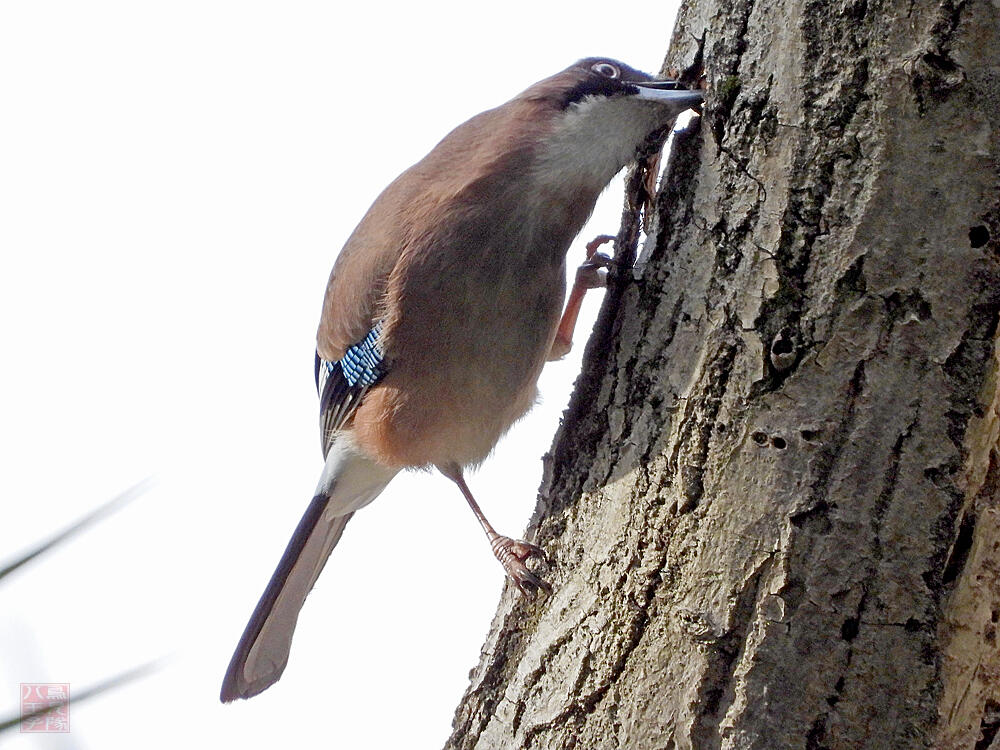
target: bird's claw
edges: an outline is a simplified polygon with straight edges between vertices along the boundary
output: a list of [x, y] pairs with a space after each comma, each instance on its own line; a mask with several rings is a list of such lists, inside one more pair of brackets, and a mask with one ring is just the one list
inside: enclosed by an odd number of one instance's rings
[[617, 238], [612, 235], [600, 235], [586, 245], [586, 256], [588, 260], [597, 252], [598, 248], [607, 243], [612, 242]]
[[550, 584], [532, 572], [525, 564], [528, 558], [533, 557], [545, 558], [544, 550], [539, 546], [520, 540], [516, 540], [503, 536], [497, 536], [491, 544], [495, 555], [503, 566], [506, 573], [522, 593], [527, 596], [534, 596], [539, 589], [550, 595], [552, 589]]
[[506, 572], [523, 595], [531, 597], [534, 597], [539, 590], [544, 591], [547, 595], [552, 593], [552, 589], [550, 584], [530, 571], [523, 563], [517, 563], [517, 567], [512, 569], [511, 567], [505, 566]]
[[575, 280], [575, 285], [580, 288], [589, 289], [600, 288], [606, 286], [608, 271], [613, 262], [612, 258], [606, 254], [595, 251], [586, 261], [578, 267]]
[[504, 536], [502, 543], [511, 553], [516, 558], [522, 562], [533, 556], [538, 557], [544, 560], [546, 555], [543, 549], [537, 545], [521, 540], [514, 540]]

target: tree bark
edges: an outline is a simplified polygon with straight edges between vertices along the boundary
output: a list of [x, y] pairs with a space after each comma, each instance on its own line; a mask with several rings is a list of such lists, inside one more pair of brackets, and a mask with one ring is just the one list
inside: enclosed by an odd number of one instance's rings
[[1000, 3], [988, 0], [692, 0], [682, 8], [668, 63], [678, 69], [703, 60], [709, 92], [699, 132], [678, 140], [655, 204], [653, 227], [636, 268], [612, 285], [569, 410], [555, 442], [528, 537], [547, 548], [553, 596], [528, 601], [508, 586], [455, 721], [448, 748], [889, 748], [1000, 748], [1000, 490], [997, 322], [1000, 314]]

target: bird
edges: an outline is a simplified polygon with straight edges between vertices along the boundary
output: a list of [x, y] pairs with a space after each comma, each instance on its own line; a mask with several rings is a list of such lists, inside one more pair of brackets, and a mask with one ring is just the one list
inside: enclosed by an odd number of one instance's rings
[[671, 125], [680, 112], [702, 103], [701, 91], [684, 89], [677, 80], [656, 78], [613, 59], [588, 57], [536, 83], [506, 103], [475, 116], [450, 132], [420, 161], [406, 170], [378, 196], [337, 256], [326, 289], [317, 336], [314, 373], [320, 401], [320, 431], [324, 464], [316, 490], [240, 639], [223, 680], [220, 698], [224, 703], [255, 696], [278, 681], [286, 665], [299, 612], [352, 515], [376, 498], [403, 469], [435, 468], [458, 486], [486, 533], [493, 552], [517, 587], [527, 595], [552, 588], [525, 565], [529, 558], [545, 556], [539, 546], [498, 534], [489, 523], [465, 481], [464, 469], [481, 464], [507, 429], [529, 410], [537, 398], [536, 383], [544, 364], [569, 352], [582, 293], [603, 283], [611, 259], [595, 249], [607, 236], [589, 244], [587, 261], [579, 268], [565, 312], [567, 251], [593, 210], [600, 193], [650, 135]]

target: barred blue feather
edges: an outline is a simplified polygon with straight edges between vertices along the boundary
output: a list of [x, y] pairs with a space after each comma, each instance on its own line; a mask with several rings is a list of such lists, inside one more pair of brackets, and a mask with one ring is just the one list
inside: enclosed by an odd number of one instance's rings
[[336, 361], [326, 361], [316, 354], [315, 370], [316, 384], [320, 399], [321, 442], [324, 456], [328, 453], [334, 434], [350, 419], [367, 390], [381, 380], [387, 371], [380, 339], [382, 324], [380, 320], [359, 343], [349, 347], [341, 359]]
[[342, 372], [349, 385], [354, 386], [371, 387], [385, 375], [382, 364], [384, 356], [379, 343], [379, 338], [382, 328], [382, 324], [380, 320], [360, 343], [349, 347], [339, 363]]

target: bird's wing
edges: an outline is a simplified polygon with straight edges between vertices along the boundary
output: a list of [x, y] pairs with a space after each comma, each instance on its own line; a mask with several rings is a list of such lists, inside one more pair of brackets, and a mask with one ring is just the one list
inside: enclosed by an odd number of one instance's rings
[[222, 685], [221, 700], [225, 702], [257, 695], [279, 679], [287, 663], [293, 634], [299, 612], [353, 512], [370, 502], [382, 491], [398, 471], [378, 465], [352, 448], [349, 439], [341, 438], [332, 445], [315, 495], [298, 525], [280, 561], [256, 607], [233, 655]]
[[328, 362], [335, 362], [341, 359], [349, 348], [361, 341], [384, 314], [385, 295], [389, 279], [410, 243], [409, 230], [413, 223], [414, 206], [425, 200], [420, 185], [407, 186], [398, 179], [378, 197], [338, 254], [327, 284], [317, 336], [317, 350], [320, 357]]
[[347, 422], [357, 409], [365, 393], [385, 375], [387, 369], [379, 339], [382, 327], [381, 323], [377, 323], [360, 342], [349, 347], [340, 359], [333, 362], [323, 359], [320, 354], [316, 353], [315, 374], [317, 387], [320, 398], [320, 414], [321, 442], [324, 458], [327, 454], [336, 434]]

